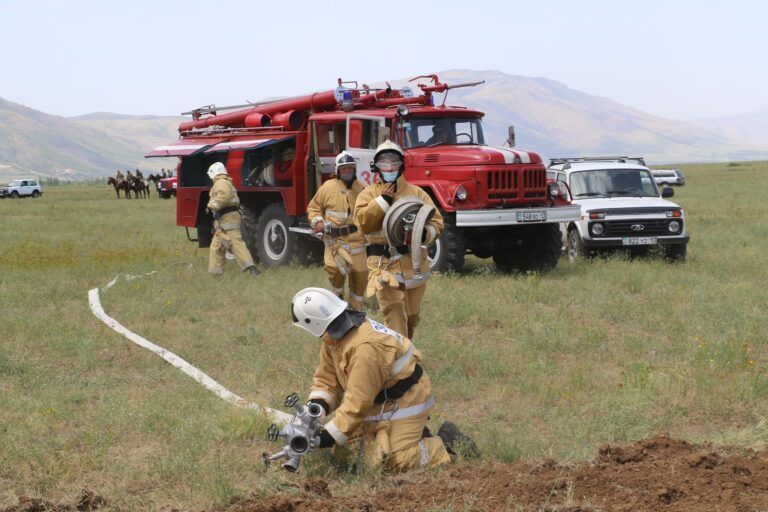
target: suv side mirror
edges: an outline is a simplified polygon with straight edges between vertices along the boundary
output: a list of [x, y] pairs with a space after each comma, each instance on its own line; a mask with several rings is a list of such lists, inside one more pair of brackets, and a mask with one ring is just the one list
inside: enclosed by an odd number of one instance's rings
[[666, 187], [662, 189], [662, 198], [669, 198], [674, 196], [674, 189], [673, 189], [669, 187]]
[[510, 125], [509, 127], [508, 125], [508, 138], [506, 142], [507, 142], [510, 147], [515, 147], [516, 142], [515, 141], [515, 131], [514, 126]]

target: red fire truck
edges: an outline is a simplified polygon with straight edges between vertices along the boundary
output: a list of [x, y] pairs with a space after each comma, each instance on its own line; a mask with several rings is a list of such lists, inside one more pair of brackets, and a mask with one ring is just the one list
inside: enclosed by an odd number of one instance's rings
[[419, 94], [408, 88], [358, 86], [357, 82], [339, 82], [335, 89], [303, 96], [260, 103], [218, 108], [212, 105], [188, 112], [193, 119], [179, 125], [180, 140], [153, 150], [146, 157], [178, 156], [177, 224], [186, 228], [196, 228], [199, 247], [208, 247], [212, 234], [212, 218], [204, 213], [210, 184], [206, 171], [213, 162], [224, 163], [237, 188], [244, 210], [244, 237], [254, 256], [267, 266], [278, 266], [296, 258], [301, 262], [321, 261], [322, 243], [310, 237], [305, 208], [321, 183], [333, 176], [333, 158], [344, 149], [358, 159], [358, 179], [368, 185], [374, 180], [370, 165], [377, 144], [388, 138], [404, 147], [407, 181], [420, 186], [431, 196], [445, 218], [445, 229], [439, 241], [429, 248], [433, 270], [460, 270], [468, 252], [482, 258], [490, 257], [504, 270], [544, 270], [555, 266], [561, 251], [559, 223], [579, 219], [579, 208], [570, 205], [567, 189], [561, 184], [547, 182], [545, 166], [538, 154], [514, 148], [514, 129], [510, 127], [508, 147], [489, 146], [482, 128], [483, 112], [460, 106], [435, 105], [435, 94], [480, 83], [450, 85], [440, 82], [436, 75], [417, 77]]

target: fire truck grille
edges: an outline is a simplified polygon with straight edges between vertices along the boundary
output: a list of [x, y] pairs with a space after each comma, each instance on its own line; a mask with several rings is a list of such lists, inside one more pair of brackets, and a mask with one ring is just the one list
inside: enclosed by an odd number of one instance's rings
[[486, 179], [489, 199], [524, 198], [522, 199], [542, 198], [546, 198], [546, 171], [539, 169], [511, 169], [509, 170], [492, 170], [487, 172]]
[[518, 187], [518, 176], [516, 170], [500, 170], [496, 171], [488, 171], [487, 176], [488, 193], [492, 196], [516, 195]]
[[527, 169], [523, 171], [523, 184], [524, 188], [528, 189], [537, 188], [542, 188], [546, 187], [546, 171], [542, 169]]

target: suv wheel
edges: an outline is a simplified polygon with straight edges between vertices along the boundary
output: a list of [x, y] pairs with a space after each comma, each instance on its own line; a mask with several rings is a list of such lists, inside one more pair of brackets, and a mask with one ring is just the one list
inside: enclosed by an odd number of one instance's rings
[[20, 196], [18, 191], [12, 191], [10, 195], [11, 198], [14, 199], [18, 199]]
[[567, 241], [567, 254], [568, 260], [572, 263], [574, 263], [580, 259], [589, 257], [589, 252], [583, 242], [577, 229], [574, 228], [569, 231]]
[[39, 197], [40, 196], [40, 192], [38, 190], [34, 190], [32, 193], [32, 197], [35, 198]]
[[686, 258], [687, 248], [687, 244], [671, 244], [665, 246], [664, 251], [666, 260], [672, 263], [680, 262], [684, 262]]

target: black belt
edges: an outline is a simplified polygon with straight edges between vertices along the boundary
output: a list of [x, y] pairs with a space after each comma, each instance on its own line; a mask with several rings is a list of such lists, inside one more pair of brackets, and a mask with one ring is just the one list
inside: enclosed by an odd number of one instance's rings
[[[366, 252], [367, 256], [390, 256], [390, 248], [391, 246], [383, 244], [367, 244], [366, 247]], [[408, 245], [401, 246], [394, 246], [395, 251], [400, 254], [405, 255], [409, 253], [410, 249]]]
[[213, 217], [217, 220], [222, 216], [228, 213], [232, 212], [239, 211], [239, 207], [235, 206], [229, 206], [213, 212]]
[[383, 403], [387, 400], [396, 400], [404, 396], [406, 392], [418, 382], [423, 374], [423, 368], [418, 364], [416, 364], [413, 373], [408, 377], [399, 381], [389, 388], [381, 391], [377, 394], [374, 400], [375, 405]]
[[343, 236], [347, 236], [357, 232], [358, 230], [357, 225], [351, 225], [338, 228], [330, 228], [330, 236], [335, 237]]

